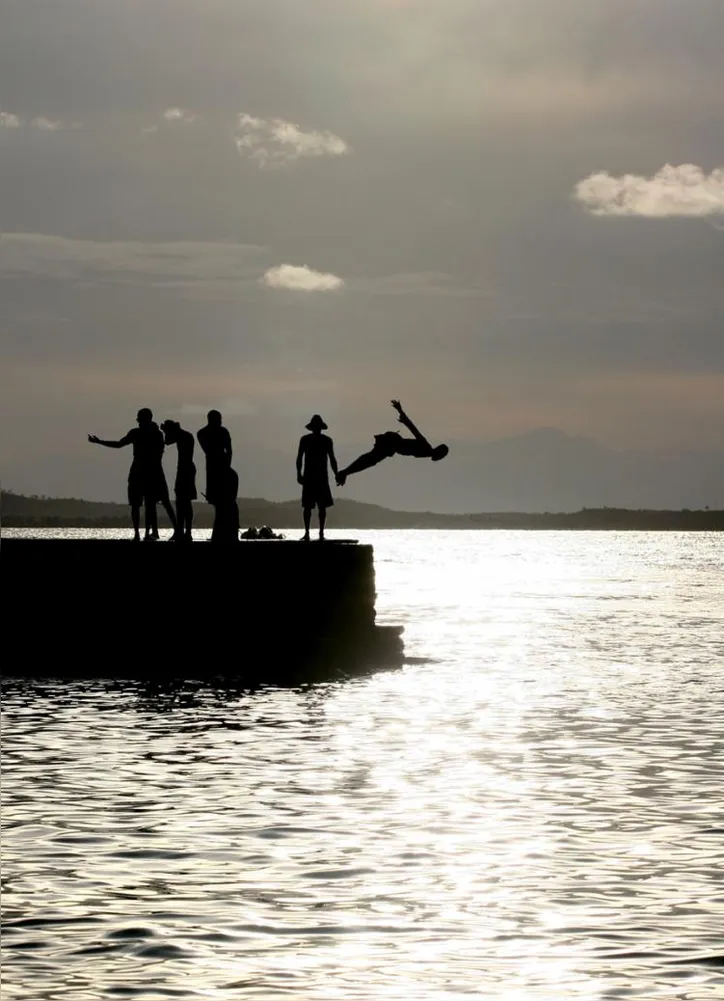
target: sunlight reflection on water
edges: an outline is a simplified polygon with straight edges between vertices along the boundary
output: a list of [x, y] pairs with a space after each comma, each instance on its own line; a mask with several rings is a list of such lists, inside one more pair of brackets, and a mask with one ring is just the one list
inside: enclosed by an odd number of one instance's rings
[[3, 997], [12, 998], [381, 998], [599, 999], [624, 997], [705, 999], [723, 996], [724, 976], [722, 861], [724, 841], [722, 796], [724, 655], [721, 541], [717, 535], [513, 532], [344, 533], [375, 543], [379, 622], [404, 623], [407, 653], [416, 661], [401, 671], [298, 691], [266, 690], [252, 696], [188, 685], [160, 690], [133, 683], [5, 682], [3, 716]]

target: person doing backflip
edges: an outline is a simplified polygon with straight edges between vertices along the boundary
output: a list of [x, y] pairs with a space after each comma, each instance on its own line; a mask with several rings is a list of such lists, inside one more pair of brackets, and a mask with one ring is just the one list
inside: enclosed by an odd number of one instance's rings
[[375, 443], [372, 450], [361, 455], [348, 466], [336, 473], [336, 482], [338, 486], [344, 486], [348, 476], [372, 467], [387, 458], [397, 455], [410, 456], [420, 458], [428, 458], [436, 462], [447, 456], [449, 449], [445, 443], [433, 447], [404, 411], [399, 400], [392, 400], [391, 404], [397, 413], [399, 422], [409, 429], [415, 437], [407, 438], [392, 430], [375, 436]]

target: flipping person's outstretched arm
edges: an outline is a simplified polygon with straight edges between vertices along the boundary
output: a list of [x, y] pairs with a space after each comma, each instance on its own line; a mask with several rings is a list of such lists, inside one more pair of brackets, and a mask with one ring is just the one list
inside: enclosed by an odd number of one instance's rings
[[404, 411], [399, 400], [392, 400], [391, 404], [398, 414], [398, 420], [411, 431], [415, 438], [432, 448], [429, 442], [423, 434], [419, 430]]

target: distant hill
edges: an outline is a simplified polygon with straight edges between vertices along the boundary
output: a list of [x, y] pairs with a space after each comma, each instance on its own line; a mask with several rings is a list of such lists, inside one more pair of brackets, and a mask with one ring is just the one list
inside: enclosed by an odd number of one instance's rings
[[[392, 459], [349, 479], [344, 489], [333, 490], [341, 512], [343, 500], [352, 500], [400, 511], [428, 510], [447, 513], [475, 511], [516, 512], [574, 512], [586, 508], [665, 509], [724, 508], [724, 450], [668, 449], [658, 451], [609, 448], [589, 438], [569, 435], [554, 428], [542, 428], [491, 441], [449, 441], [450, 454], [441, 464], [402, 458]], [[129, 457], [89, 448], [84, 440], [71, 444], [61, 454], [48, 445], [48, 451], [35, 454], [31, 462], [22, 457], [2, 462], [2, 483], [24, 494], [50, 494], [56, 497], [77, 494], [110, 500], [124, 497]], [[282, 503], [297, 492], [293, 450], [278, 451], [260, 444], [241, 425], [234, 433], [234, 451], [242, 492]], [[370, 446], [370, 441], [335, 442], [337, 456], [342, 466]], [[165, 458], [167, 481], [174, 482], [176, 455], [169, 449]]]
[[[330, 514], [330, 528], [361, 529], [519, 529], [724, 531], [724, 510], [634, 510], [619, 508], [584, 508], [576, 512], [549, 513], [497, 512], [458, 515], [390, 510], [380, 506], [339, 499]], [[104, 528], [129, 527], [129, 506], [116, 503], [87, 501], [82, 499], [38, 497], [5, 492], [0, 495], [0, 516], [4, 527], [71, 527]], [[298, 526], [301, 520], [300, 501], [272, 502], [258, 498], [241, 498], [239, 504], [242, 527], [267, 525], [276, 529]], [[211, 528], [213, 513], [208, 504], [195, 504], [195, 526], [201, 528]], [[164, 512], [159, 508], [159, 520], [162, 527], [168, 527]]]

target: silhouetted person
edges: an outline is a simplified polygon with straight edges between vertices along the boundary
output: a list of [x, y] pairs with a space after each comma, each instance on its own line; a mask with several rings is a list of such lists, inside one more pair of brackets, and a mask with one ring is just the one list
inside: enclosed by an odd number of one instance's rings
[[387, 458], [398, 455], [426, 458], [436, 461], [443, 459], [450, 450], [445, 443], [433, 447], [406, 414], [398, 400], [392, 400], [391, 404], [398, 414], [398, 420], [413, 433], [413, 438], [404, 437], [397, 432], [391, 431], [375, 436], [375, 444], [372, 450], [360, 456], [344, 469], [337, 472], [336, 481], [338, 486], [344, 486], [348, 476], [373, 466]]
[[305, 427], [311, 432], [300, 439], [296, 462], [297, 480], [302, 487], [302, 504], [305, 534], [302, 541], [309, 541], [312, 510], [316, 507], [318, 512], [319, 528], [319, 539], [323, 542], [327, 509], [334, 504], [328, 480], [328, 462], [336, 475], [338, 470], [332, 439], [321, 432], [328, 427], [319, 414], [315, 414]]
[[139, 529], [141, 505], [145, 502], [145, 537], [147, 541], [159, 538], [156, 514], [156, 503], [161, 502], [165, 508], [175, 532], [177, 531], [176, 519], [171, 505], [162, 464], [164, 448], [164, 437], [158, 426], [153, 420], [152, 410], [143, 407], [137, 414], [138, 427], [131, 429], [120, 441], [102, 440], [95, 435], [88, 435], [88, 441], [111, 448], [120, 448], [133, 445], [133, 458], [128, 479], [128, 500], [131, 510], [135, 541], [140, 541]]
[[206, 501], [215, 508], [211, 542], [238, 541], [239, 535], [239, 516], [237, 500], [239, 480], [238, 475], [231, 467], [232, 447], [229, 431], [223, 426], [221, 412], [212, 409], [207, 415], [207, 425], [197, 432], [197, 438], [206, 458]]
[[240, 521], [237, 501], [239, 478], [235, 470], [229, 466], [220, 477], [217, 487], [214, 519], [211, 538], [211, 542], [239, 542]]
[[197, 498], [196, 477], [196, 469], [193, 459], [195, 441], [192, 433], [181, 428], [179, 422], [167, 419], [161, 425], [166, 445], [177, 445], [177, 468], [174, 488], [176, 503], [177, 528], [173, 538], [178, 541], [192, 541], [193, 508], [192, 501]]
[[229, 431], [222, 424], [222, 414], [216, 410], [210, 410], [207, 415], [207, 424], [197, 432], [197, 438], [206, 458], [206, 490], [205, 497], [209, 504], [216, 505], [216, 497], [220, 494], [226, 471], [230, 468], [232, 457], [232, 446]]

